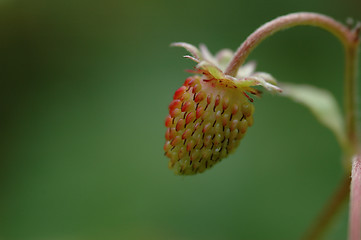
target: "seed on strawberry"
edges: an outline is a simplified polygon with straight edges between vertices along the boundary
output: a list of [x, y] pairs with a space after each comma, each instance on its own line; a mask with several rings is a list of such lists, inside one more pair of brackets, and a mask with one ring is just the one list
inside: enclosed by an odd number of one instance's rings
[[189, 101], [184, 102], [184, 103], [181, 109], [182, 112], [188, 112], [193, 108], [194, 102], [189, 100]]
[[186, 86], [183, 86], [181, 87], [177, 90], [176, 91], [173, 98], [174, 100], [177, 99], [178, 99], [183, 95], [187, 88]]

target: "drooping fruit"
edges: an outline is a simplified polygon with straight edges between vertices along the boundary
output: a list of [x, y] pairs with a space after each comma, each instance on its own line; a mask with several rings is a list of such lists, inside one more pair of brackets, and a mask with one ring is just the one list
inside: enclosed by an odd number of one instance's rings
[[187, 78], [183, 85], [174, 93], [173, 101], [169, 104], [169, 114], [164, 122], [167, 128], [165, 136], [166, 140], [164, 147], [165, 155], [170, 159], [169, 168], [179, 175], [190, 175], [202, 172], [223, 159], [237, 147], [248, 129], [253, 123], [253, 117], [254, 107], [248, 93], [260, 95], [259, 91], [255, 90], [252, 86], [262, 86], [270, 92], [278, 92], [282, 90], [276, 86], [276, 81], [270, 74], [261, 72], [254, 72], [255, 64], [251, 62], [239, 68], [235, 76], [231, 76], [224, 73], [228, 63], [234, 54], [229, 50], [223, 50], [213, 57], [204, 44], [199, 49], [189, 43], [174, 43], [173, 46], [185, 47], [192, 56], [184, 56], [198, 63], [193, 72], [198, 75]]
[[253, 121], [253, 113], [254, 109], [253, 105], [240, 88], [238, 88], [234, 85], [226, 85], [217, 79], [209, 79], [198, 76], [192, 76], [187, 79], [183, 85], [175, 93], [172, 101], [169, 106], [169, 114], [165, 121], [166, 129], [166, 141], [164, 148], [166, 156], [170, 158], [169, 167], [177, 174], [189, 175], [202, 172], [206, 169], [211, 167], [224, 158], [236, 148], [245, 134], [248, 127], [252, 125]]

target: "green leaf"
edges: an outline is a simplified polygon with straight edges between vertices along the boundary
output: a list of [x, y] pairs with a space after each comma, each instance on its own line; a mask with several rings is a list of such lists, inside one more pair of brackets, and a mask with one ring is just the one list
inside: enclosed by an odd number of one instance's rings
[[282, 83], [284, 84], [280, 84], [283, 91], [282, 95], [290, 98], [297, 102], [302, 104], [310, 109], [311, 111], [320, 122], [331, 130], [335, 135], [340, 145], [344, 148], [346, 145], [346, 138], [343, 119], [338, 105], [335, 98], [329, 91], [322, 89], [317, 88], [309, 85], [304, 85], [288, 84]]

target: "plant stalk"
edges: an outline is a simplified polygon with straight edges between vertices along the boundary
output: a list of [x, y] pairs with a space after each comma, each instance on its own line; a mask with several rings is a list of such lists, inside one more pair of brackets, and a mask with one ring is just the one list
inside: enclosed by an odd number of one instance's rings
[[[344, 93], [345, 129], [347, 140], [347, 147], [344, 153], [348, 170], [350, 170], [352, 157], [358, 153], [359, 145], [359, 131], [357, 111], [357, 72], [359, 37], [361, 27], [358, 25], [355, 29], [351, 29], [327, 16], [315, 13], [302, 12], [300, 13], [295, 13], [279, 17], [263, 25], [254, 32], [241, 44], [227, 68], [225, 74], [232, 76], [236, 76], [239, 68], [244, 62], [253, 49], [265, 39], [275, 33], [291, 27], [305, 25], [320, 27], [328, 31], [338, 38], [344, 46], [345, 52], [345, 70]], [[358, 161], [354, 160], [352, 171], [352, 184], [350, 211], [349, 236], [349, 240], [361, 240], [361, 161], [361, 157], [357, 157]], [[338, 199], [331, 199], [330, 203], [321, 216], [318, 223], [309, 232], [308, 239], [315, 239], [321, 237], [325, 230], [340, 208], [340, 206], [347, 198], [348, 194], [344, 194], [347, 188], [343, 184], [340, 191], [333, 196]], [[349, 187], [349, 181], [347, 183]]]
[[351, 177], [350, 205], [349, 210], [349, 219], [348, 240], [361, 240], [361, 160], [360, 151], [359, 132], [357, 104], [357, 98], [358, 94], [357, 89], [357, 78], [358, 60], [359, 38], [359, 34], [360, 28], [356, 28], [354, 41], [347, 46], [345, 46], [345, 94], [345, 108], [346, 114], [345, 118], [346, 128], [346, 132], [350, 145], [349, 151], [346, 154], [346, 166], [350, 166], [352, 162]]
[[349, 167], [353, 156], [358, 153], [359, 143], [359, 131], [357, 111], [357, 94], [358, 96], [357, 87], [358, 89], [357, 82], [358, 57], [359, 41], [358, 36], [355, 36], [354, 40], [348, 44], [345, 48], [345, 71], [344, 94], [345, 98], [344, 102], [345, 112], [346, 116], [345, 117], [346, 135], [349, 142], [350, 147], [349, 152], [347, 157], [349, 160]]
[[240, 66], [244, 63], [246, 59], [253, 49], [265, 39], [275, 33], [280, 31], [291, 27], [304, 25], [315, 26], [322, 28], [328, 31], [337, 37], [342, 42], [344, 46], [348, 46], [350, 42], [354, 42], [355, 34], [351, 32], [349, 28], [331, 18], [321, 14], [304, 12], [294, 13], [279, 17], [265, 24], [260, 27], [249, 36], [241, 45], [236, 52], [233, 58], [229, 64], [227, 68], [225, 73], [228, 75], [235, 76]]
[[350, 202], [349, 223], [349, 240], [360, 240], [361, 238], [361, 156], [359, 153], [353, 160], [352, 173]]

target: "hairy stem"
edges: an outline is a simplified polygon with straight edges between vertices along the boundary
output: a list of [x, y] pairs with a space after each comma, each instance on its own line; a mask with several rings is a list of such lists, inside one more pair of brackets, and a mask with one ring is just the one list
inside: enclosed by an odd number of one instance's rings
[[263, 25], [250, 35], [242, 44], [238, 49], [235, 54], [233, 58], [227, 68], [225, 73], [228, 75], [235, 76], [239, 67], [243, 64], [250, 53], [255, 47], [265, 39], [278, 31], [286, 29], [294, 26], [307, 25], [320, 27], [326, 29], [340, 39], [345, 46], [349, 46], [349, 42], [354, 42], [355, 34], [353, 33], [345, 26], [331, 18], [324, 15], [313, 13], [301, 12], [299, 13], [294, 13], [287, 15], [279, 17]]
[[[344, 153], [347, 162], [346, 166], [350, 166], [352, 157], [358, 152], [359, 146], [359, 132], [357, 110], [357, 67], [360, 25], [354, 29], [349, 28], [331, 18], [324, 15], [313, 13], [301, 12], [279, 17], [263, 25], [254, 32], [241, 44], [227, 68], [225, 74], [232, 76], [236, 76], [239, 68], [244, 62], [253, 49], [266, 38], [277, 32], [294, 26], [307, 25], [319, 27], [328, 31], [338, 38], [344, 46], [346, 59], [345, 64], [344, 99], [345, 119], [345, 128], [347, 139], [347, 148]], [[360, 160], [355, 164], [355, 159], [352, 168], [352, 186], [350, 212], [350, 217], [349, 240], [361, 240], [361, 212], [360, 208], [361, 204], [361, 165]], [[315, 239], [321, 236], [343, 202], [347, 199], [347, 194], [343, 190], [348, 189], [343, 186], [339, 193], [335, 194], [334, 198], [319, 219], [318, 224], [309, 232], [308, 239]]]
[[359, 131], [357, 122], [358, 118], [357, 113], [357, 78], [358, 52], [359, 42], [357, 37], [354, 41], [349, 43], [345, 48], [345, 71], [344, 94], [345, 98], [344, 102], [345, 112], [346, 135], [349, 141], [350, 147], [349, 151], [346, 156], [349, 161], [349, 165], [350, 165], [352, 158], [358, 151], [359, 143]]
[[350, 201], [349, 224], [349, 240], [360, 240], [361, 238], [361, 156], [359, 153], [354, 159], [353, 162], [352, 171], [351, 190]]

